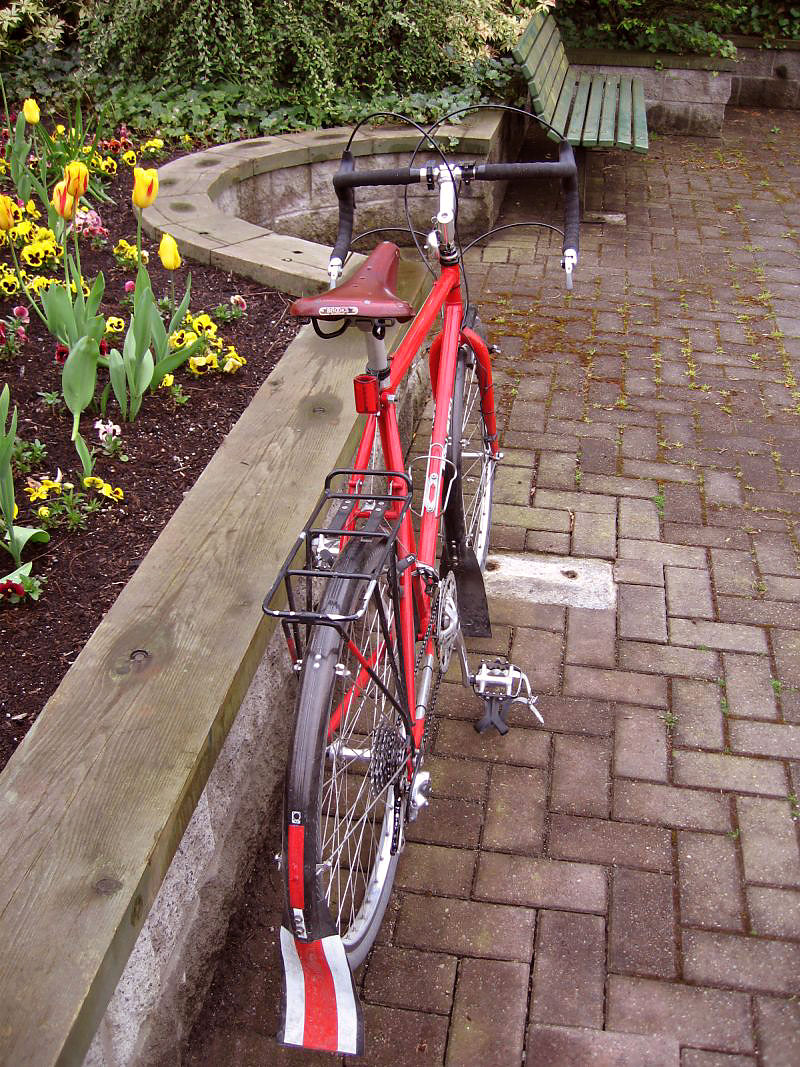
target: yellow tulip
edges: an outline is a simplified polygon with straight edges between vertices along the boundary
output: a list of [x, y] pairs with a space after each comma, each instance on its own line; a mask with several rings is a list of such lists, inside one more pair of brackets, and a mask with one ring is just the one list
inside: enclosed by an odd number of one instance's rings
[[7, 231], [11, 229], [15, 224], [13, 206], [13, 202], [9, 196], [0, 193], [0, 230]]
[[40, 119], [40, 110], [35, 100], [31, 98], [26, 98], [23, 103], [23, 112], [25, 120], [28, 124], [35, 125], [39, 123]]
[[142, 209], [150, 206], [155, 200], [158, 194], [158, 176], [155, 168], [146, 169], [135, 167], [134, 172], [134, 186], [132, 194], [132, 202], [135, 207]]
[[63, 219], [68, 220], [73, 217], [75, 208], [75, 200], [69, 193], [66, 181], [61, 181], [54, 186], [51, 202], [56, 211]]
[[162, 264], [164, 268], [171, 271], [180, 267], [182, 262], [176, 242], [171, 235], [165, 233], [162, 237], [159, 247], [158, 252]]
[[72, 197], [77, 198], [85, 194], [88, 187], [89, 174], [87, 166], [83, 162], [73, 161], [66, 165], [64, 169], [64, 180], [66, 184], [68, 193]]

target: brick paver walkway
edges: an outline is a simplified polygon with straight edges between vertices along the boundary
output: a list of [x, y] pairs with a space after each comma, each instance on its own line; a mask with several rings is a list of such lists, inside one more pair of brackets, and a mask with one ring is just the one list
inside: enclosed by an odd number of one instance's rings
[[[508, 230], [473, 263], [472, 288], [503, 354], [499, 361], [505, 461], [497, 481], [495, 548], [614, 560], [618, 592], [616, 612], [534, 605], [497, 623], [493, 649], [510, 653], [536, 683], [546, 726], [519, 725], [505, 738], [474, 734], [477, 706], [457, 685], [443, 684], [433, 770], [436, 798], [429, 814], [413, 826], [379, 944], [361, 975], [370, 1067], [401, 1063], [463, 1067], [528, 1063], [551, 1067], [796, 1067], [800, 1059], [800, 874], [796, 796], [800, 791], [800, 385], [800, 114], [733, 111], [721, 141], [657, 138], [647, 158], [608, 153], [596, 158], [589, 200], [627, 213], [627, 226], [585, 227], [574, 296], [564, 294], [556, 240], [538, 231]], [[331, 1063], [329, 1057], [285, 1052], [274, 1045], [278, 996], [276, 883], [265, 858], [258, 871], [192, 1045], [190, 1064]], [[540, 189], [510, 190], [505, 221], [529, 217]]]

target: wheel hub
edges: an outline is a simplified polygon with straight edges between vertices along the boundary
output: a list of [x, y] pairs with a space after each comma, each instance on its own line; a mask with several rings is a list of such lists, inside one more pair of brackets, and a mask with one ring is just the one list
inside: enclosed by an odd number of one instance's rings
[[440, 668], [443, 674], [447, 671], [459, 631], [459, 622], [457, 596], [457, 589], [455, 575], [451, 570], [440, 584], [437, 608], [437, 617], [435, 639]]

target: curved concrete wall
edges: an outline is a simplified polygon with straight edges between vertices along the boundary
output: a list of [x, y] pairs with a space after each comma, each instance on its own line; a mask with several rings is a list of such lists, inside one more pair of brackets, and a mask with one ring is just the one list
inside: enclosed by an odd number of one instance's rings
[[[337, 208], [331, 180], [350, 135], [349, 128], [246, 140], [213, 148], [177, 159], [160, 169], [160, 197], [143, 215], [144, 228], [151, 237], [170, 232], [185, 256], [255, 279], [295, 295], [320, 291], [327, 283], [327, 259], [335, 234]], [[443, 126], [436, 136], [449, 155], [469, 160], [515, 160], [524, 131], [522, 121], [504, 119], [502, 112], [479, 111], [462, 125]], [[420, 138], [417, 131], [380, 129], [359, 132], [351, 146], [359, 167], [407, 166]], [[506, 183], [490, 183], [462, 189], [459, 227], [463, 236], [477, 235], [494, 224], [503, 198]], [[357, 194], [356, 233], [377, 226], [405, 226], [402, 190], [388, 188]], [[416, 228], [428, 230], [435, 203], [423, 186], [408, 189], [413, 221]], [[393, 233], [390, 238], [402, 244], [402, 235]]]

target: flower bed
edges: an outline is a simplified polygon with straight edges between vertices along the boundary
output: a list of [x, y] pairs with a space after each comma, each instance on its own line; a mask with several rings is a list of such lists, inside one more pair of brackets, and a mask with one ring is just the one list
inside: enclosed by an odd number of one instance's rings
[[[166, 353], [173, 364], [152, 389], [114, 391], [108, 362], [114, 349], [122, 350], [137, 298], [137, 219], [131, 203], [134, 165], [146, 158], [145, 170], [168, 156], [158, 141], [130, 144], [123, 135], [94, 146], [90, 183], [101, 195], [77, 204], [62, 229], [32, 188], [29, 200], [12, 206], [13, 219], [0, 252], [0, 388], [9, 387], [6, 417], [0, 404], [0, 433], [5, 429], [17, 512], [12, 524], [0, 523], [0, 537], [10, 548], [11, 531], [38, 530], [22, 548], [21, 562], [31, 571], [20, 573], [8, 551], [0, 553], [0, 614], [5, 638], [0, 655], [0, 768], [6, 762], [82, 646], [294, 334], [294, 324], [285, 318], [288, 301], [280, 294], [206, 266], [177, 265], [177, 247], [163, 246], [161, 258], [143, 241], [154, 305], [173, 310], [191, 272], [191, 304], [168, 338]], [[47, 297], [57, 286], [41, 279], [65, 277], [58, 248], [74, 241], [74, 229], [79, 230], [76, 264], [89, 288], [102, 270], [106, 281], [98, 312], [103, 319], [92, 400], [78, 411], [78, 433], [85, 446], [84, 457], [71, 439], [74, 418], [67, 406], [78, 407], [68, 373], [78, 344], [54, 337], [24, 294], [21, 280], [45, 317]], [[13, 134], [6, 142], [3, 193], [16, 193], [11, 181]], [[56, 150], [71, 155], [76, 148], [66, 129], [51, 136]], [[133, 421], [125, 421], [136, 403], [142, 404]]]

